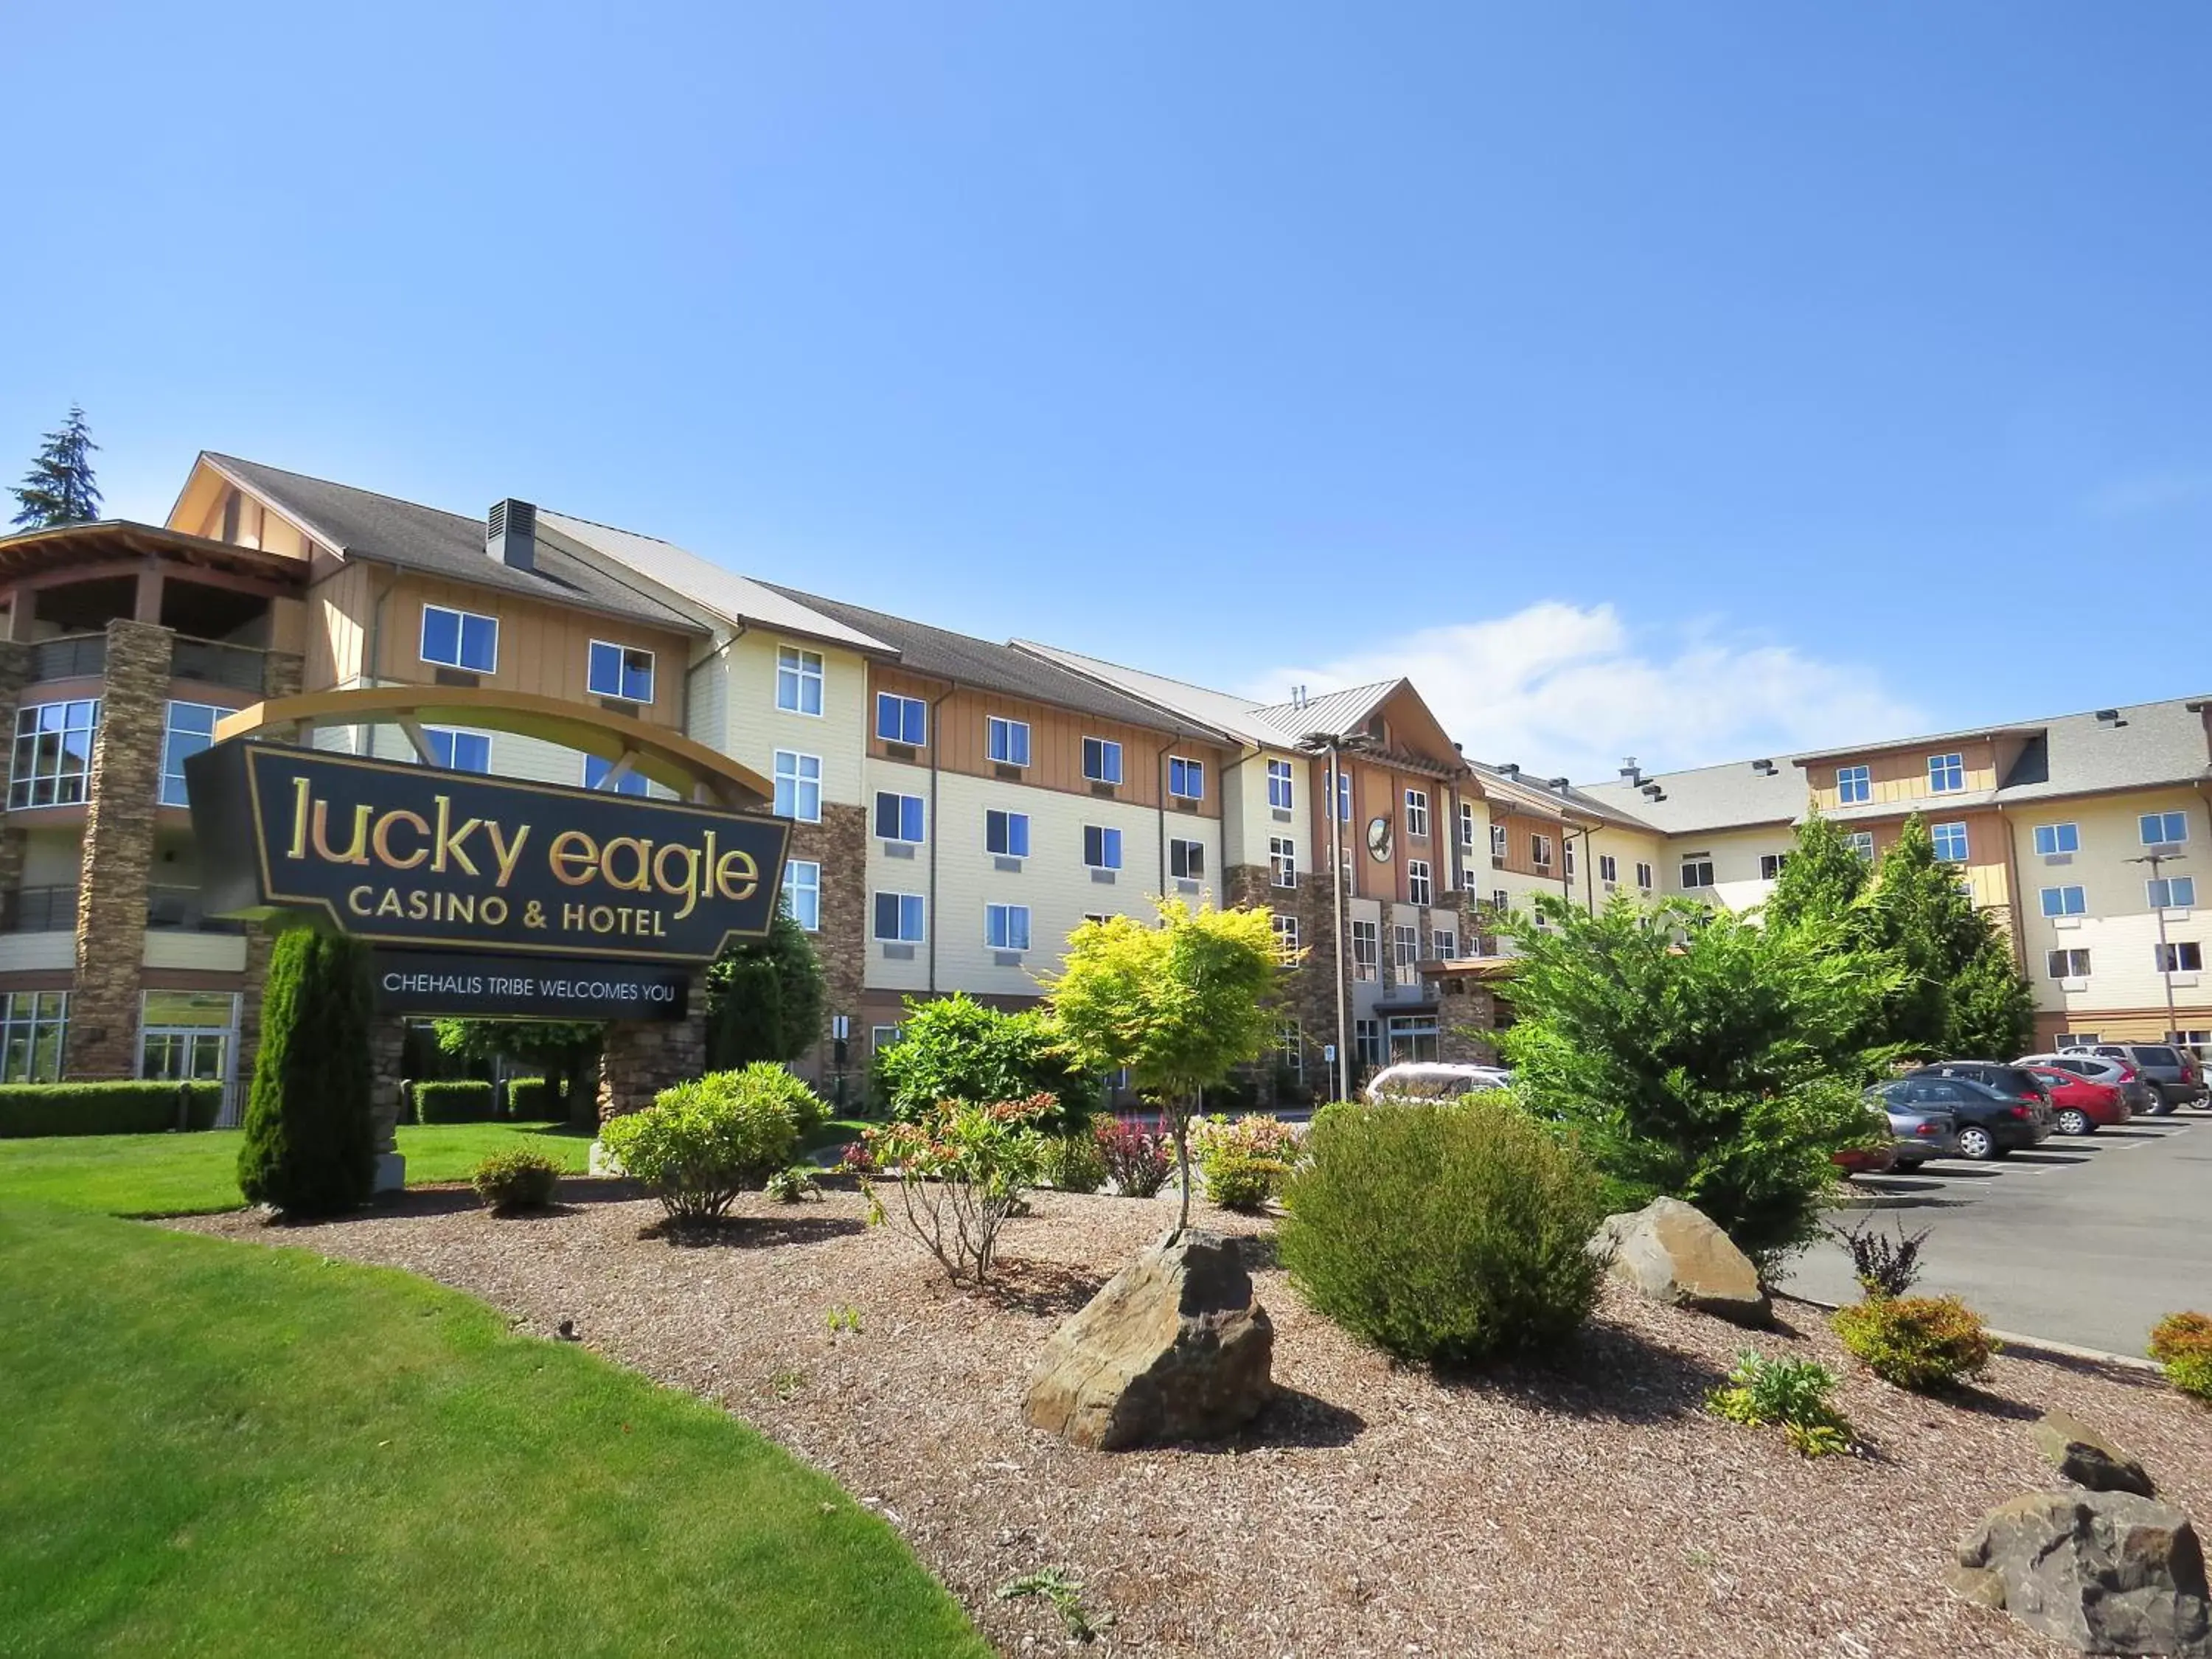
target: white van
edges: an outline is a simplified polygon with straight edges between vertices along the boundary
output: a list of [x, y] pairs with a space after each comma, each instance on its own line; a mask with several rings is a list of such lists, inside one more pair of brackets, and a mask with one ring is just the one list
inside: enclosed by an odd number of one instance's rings
[[1367, 1085], [1363, 1093], [1369, 1103], [1393, 1100], [1428, 1102], [1455, 1099], [1467, 1094], [1504, 1088], [1510, 1082], [1510, 1073], [1504, 1068], [1473, 1064], [1431, 1061], [1407, 1061], [1386, 1066]]

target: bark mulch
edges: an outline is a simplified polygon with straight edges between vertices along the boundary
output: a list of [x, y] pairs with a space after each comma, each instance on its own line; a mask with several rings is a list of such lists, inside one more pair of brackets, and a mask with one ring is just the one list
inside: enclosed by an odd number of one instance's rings
[[[1978, 1390], [1946, 1402], [1906, 1395], [1851, 1369], [1817, 1309], [1779, 1303], [1784, 1329], [1753, 1337], [1712, 1320], [1656, 1307], [1610, 1287], [1577, 1352], [1556, 1367], [1510, 1367], [1453, 1379], [1393, 1365], [1307, 1310], [1273, 1263], [1268, 1224], [1201, 1206], [1200, 1224], [1250, 1238], [1259, 1295], [1275, 1322], [1278, 1401], [1234, 1444], [1113, 1454], [1079, 1451], [1026, 1427], [1020, 1411], [1027, 1369], [1044, 1337], [1175, 1216], [1170, 1203], [1044, 1194], [1006, 1233], [1003, 1282], [988, 1291], [956, 1291], [902, 1234], [865, 1229], [861, 1200], [844, 1191], [797, 1207], [750, 1196], [708, 1243], [641, 1236], [659, 1212], [622, 1183], [569, 1181], [558, 1213], [495, 1221], [464, 1191], [416, 1190], [391, 1208], [310, 1228], [270, 1229], [238, 1213], [168, 1224], [409, 1269], [483, 1297], [548, 1336], [566, 1319], [591, 1346], [665, 1383], [712, 1399], [830, 1474], [896, 1526], [1007, 1653], [1054, 1650], [1065, 1638], [1044, 1602], [994, 1601], [992, 1590], [1017, 1574], [1053, 1566], [1081, 1583], [1090, 1612], [1115, 1620], [1091, 1652], [1251, 1659], [1352, 1659], [1364, 1656], [1832, 1656], [1844, 1659], [2050, 1656], [2060, 1651], [2003, 1616], [1952, 1599], [1937, 1577], [1955, 1540], [1988, 1507], [2024, 1489], [2056, 1484], [2026, 1431], [2041, 1408], [2063, 1405], [2142, 1457], [2172, 1502], [2212, 1518], [2212, 1416], [2140, 1372], [2018, 1355], [1999, 1359]], [[1700, 1405], [1748, 1340], [1765, 1352], [1820, 1357], [1847, 1376], [1839, 1398], [1870, 1454], [1804, 1462], [1771, 1432], [1716, 1420]], [[831, 1310], [850, 1308], [860, 1329], [832, 1334]]]

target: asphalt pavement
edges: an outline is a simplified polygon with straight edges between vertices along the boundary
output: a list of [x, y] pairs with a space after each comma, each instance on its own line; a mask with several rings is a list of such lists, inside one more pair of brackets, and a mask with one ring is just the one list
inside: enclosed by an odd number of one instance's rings
[[[2167, 1118], [2141, 1118], [2080, 1139], [2055, 1136], [2040, 1146], [1988, 1164], [1943, 1159], [1914, 1173], [1855, 1178], [1850, 1199], [1830, 1220], [1844, 1228], [1870, 1212], [1881, 1225], [1929, 1230], [1917, 1293], [1959, 1295], [1996, 1328], [2109, 1352], [2141, 1355], [2150, 1328], [2165, 1314], [2186, 1308], [2212, 1312], [2212, 1118], [2187, 1111]], [[1783, 1276], [1783, 1290], [1832, 1303], [1856, 1297], [1846, 1251], [1825, 1240], [1805, 1251]]]

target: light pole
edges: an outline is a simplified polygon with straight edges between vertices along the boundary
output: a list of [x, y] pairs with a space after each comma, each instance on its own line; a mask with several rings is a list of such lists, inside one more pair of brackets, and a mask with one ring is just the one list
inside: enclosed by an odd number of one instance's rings
[[[2177, 1018], [2171, 966], [2168, 958], [2168, 942], [2165, 916], [2166, 904], [2155, 906], [2158, 928], [2158, 958], [2168, 1018], [2165, 1040], [2170, 1042], [2177, 1040]], [[2185, 861], [2185, 855], [2152, 853], [2126, 860], [2130, 864], [2149, 866], [2152, 883], [2159, 882], [2161, 866], [2174, 862]], [[2161, 896], [2171, 897], [2170, 892]]]
[[1364, 734], [1316, 732], [1303, 738], [1297, 746], [1308, 755], [1327, 755], [1325, 810], [1331, 829], [1333, 915], [1332, 935], [1336, 1026], [1336, 1099], [1348, 1099], [1350, 1060], [1344, 944], [1347, 897], [1344, 880], [1343, 829], [1345, 816], [1341, 753], [1366, 749], [1370, 744]]

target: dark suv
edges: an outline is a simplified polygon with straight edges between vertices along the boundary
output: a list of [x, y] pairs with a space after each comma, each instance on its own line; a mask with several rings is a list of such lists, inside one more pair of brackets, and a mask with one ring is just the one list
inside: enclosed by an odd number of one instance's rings
[[2034, 1106], [2047, 1127], [2053, 1114], [2049, 1086], [2024, 1067], [1985, 1060], [1960, 1060], [1939, 1062], [1912, 1069], [1904, 1075], [1913, 1078], [1960, 1078], [1978, 1083], [2004, 1096]]
[[1957, 1141], [1960, 1155], [1977, 1162], [2002, 1158], [2015, 1149], [2038, 1146], [2051, 1132], [2047, 1106], [2039, 1112], [2034, 1103], [2010, 1096], [1966, 1078], [1912, 1074], [1869, 1089], [1869, 1097], [1904, 1111], [1948, 1111], [1957, 1121]]
[[2179, 1105], [2204, 1103], [2208, 1089], [2200, 1065], [2188, 1049], [2170, 1044], [2134, 1043], [2099, 1043], [2069, 1046], [2063, 1053], [2087, 1053], [2132, 1063], [2159, 1097], [2160, 1104], [2153, 1109], [2157, 1115], [2169, 1114]]

